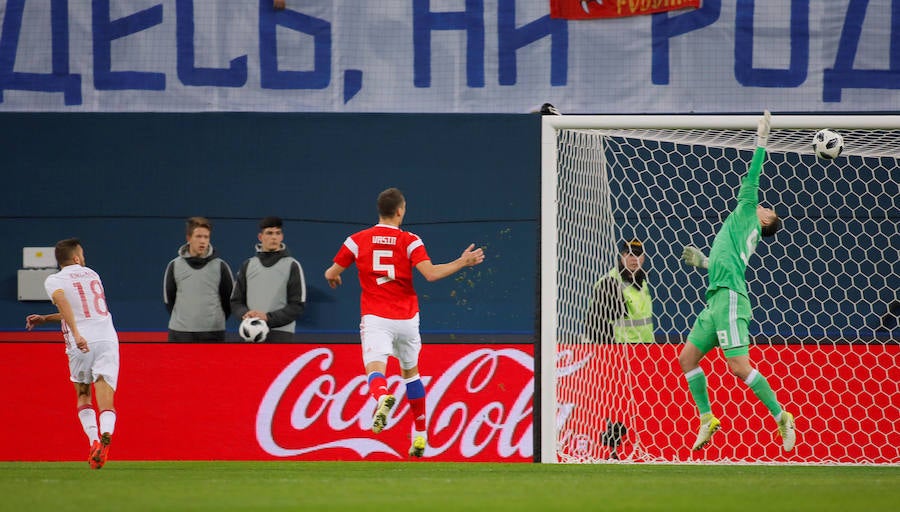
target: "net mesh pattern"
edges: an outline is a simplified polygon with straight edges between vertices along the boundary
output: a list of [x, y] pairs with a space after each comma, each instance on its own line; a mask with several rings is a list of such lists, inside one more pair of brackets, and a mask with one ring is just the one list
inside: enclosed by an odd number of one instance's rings
[[[706, 450], [691, 452], [699, 421], [676, 356], [705, 300], [706, 273], [680, 261], [684, 245], [694, 245], [707, 254], [718, 229], [736, 204], [736, 195], [756, 145], [755, 130], [559, 130], [557, 148], [557, 305], [557, 444], [560, 461], [591, 462], [613, 459], [667, 461], [859, 463], [900, 463], [899, 333], [889, 311], [900, 295], [900, 199], [899, 132], [884, 130], [840, 130], [845, 140], [845, 153], [830, 162], [814, 157], [811, 130], [773, 130], [760, 182], [760, 204], [776, 209], [785, 226], [775, 237], [761, 239], [746, 273], [753, 314], [750, 326], [752, 363], [768, 380], [784, 408], [797, 416], [798, 443], [794, 452], [783, 453], [773, 417], [746, 386], [730, 373], [720, 350], [711, 351], [700, 364], [707, 376], [714, 413], [722, 419], [723, 427]], [[597, 333], [597, 311], [618, 306], [596, 292], [598, 284], [618, 263], [623, 240], [640, 239], [646, 249], [644, 265], [653, 294], [654, 344], [624, 344]]]

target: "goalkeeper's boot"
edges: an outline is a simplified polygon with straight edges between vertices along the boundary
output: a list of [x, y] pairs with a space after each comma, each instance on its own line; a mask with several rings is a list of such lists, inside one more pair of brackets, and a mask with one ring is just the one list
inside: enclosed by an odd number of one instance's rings
[[420, 435], [415, 435], [413, 442], [409, 450], [409, 456], [419, 458], [423, 457], [426, 446], [426, 440], [424, 436]]
[[710, 414], [701, 416], [701, 423], [696, 440], [692, 448], [695, 451], [701, 449], [709, 443], [712, 436], [720, 427], [721, 423], [719, 420]]
[[373, 416], [372, 431], [377, 434], [381, 432], [387, 425], [387, 418], [397, 399], [392, 395], [383, 395], [379, 398], [374, 418]]
[[790, 413], [783, 411], [781, 416], [781, 420], [778, 423], [778, 432], [782, 439], [784, 451], [790, 451], [794, 448], [796, 440], [796, 436], [794, 416]]
[[101, 459], [102, 445], [99, 440], [93, 442], [90, 452], [88, 460], [89, 464], [92, 469], [100, 469], [102, 466]]

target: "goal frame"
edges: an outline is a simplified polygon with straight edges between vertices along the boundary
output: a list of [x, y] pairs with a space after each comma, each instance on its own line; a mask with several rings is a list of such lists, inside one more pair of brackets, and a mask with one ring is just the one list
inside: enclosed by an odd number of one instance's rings
[[[755, 130], [761, 114], [747, 115], [688, 115], [543, 115], [541, 119], [541, 168], [540, 231], [539, 348], [536, 365], [540, 373], [536, 383], [539, 420], [536, 426], [540, 432], [539, 463], [557, 463], [557, 376], [556, 371], [558, 319], [558, 270], [557, 251], [558, 247], [557, 204], [557, 148], [559, 131], [569, 129], [682, 129], [687, 130], [720, 129]], [[771, 129], [817, 130], [822, 128], [843, 129], [900, 129], [900, 115], [863, 114], [859, 115], [829, 114], [789, 115], [772, 114]]]

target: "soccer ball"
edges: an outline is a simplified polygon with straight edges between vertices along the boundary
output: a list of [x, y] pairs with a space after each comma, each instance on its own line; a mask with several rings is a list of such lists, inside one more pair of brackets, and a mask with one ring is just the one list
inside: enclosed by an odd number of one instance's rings
[[831, 160], [839, 156], [843, 150], [844, 146], [843, 137], [838, 133], [828, 129], [822, 129], [815, 133], [813, 140], [813, 149], [817, 157], [826, 160]]
[[239, 327], [239, 334], [244, 341], [253, 342], [261, 342], [265, 340], [267, 335], [269, 332], [269, 328], [266, 322], [259, 318], [249, 317], [242, 321]]

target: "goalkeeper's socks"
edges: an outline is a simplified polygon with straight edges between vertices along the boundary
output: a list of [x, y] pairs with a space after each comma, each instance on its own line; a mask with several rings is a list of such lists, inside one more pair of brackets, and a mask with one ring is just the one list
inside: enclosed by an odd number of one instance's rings
[[94, 443], [95, 441], [99, 441], [97, 418], [95, 411], [91, 405], [83, 405], [78, 408], [78, 417], [85, 433], [89, 439], [89, 443]]
[[377, 401], [379, 400], [381, 396], [388, 394], [386, 376], [380, 372], [373, 372], [368, 375], [368, 382], [371, 396]]
[[744, 381], [748, 386], [760, 400], [767, 407], [774, 418], [779, 419], [782, 413], [782, 409], [776, 398], [774, 393], [764, 376], [755, 369], [753, 369]]
[[409, 401], [415, 427], [416, 432], [424, 432], [426, 429], [426, 412], [425, 389], [420, 377], [418, 375], [404, 380], [406, 387], [406, 396]]
[[710, 401], [708, 393], [707, 380], [702, 368], [698, 367], [684, 374], [685, 375], [691, 395], [698, 408], [701, 417], [706, 414], [711, 414], [711, 410]]

